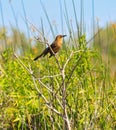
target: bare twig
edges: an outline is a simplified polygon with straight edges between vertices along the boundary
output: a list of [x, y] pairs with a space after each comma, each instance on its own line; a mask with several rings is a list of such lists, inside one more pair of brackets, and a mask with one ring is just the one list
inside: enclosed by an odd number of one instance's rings
[[69, 57], [66, 61], [63, 67], [64, 71], [66, 67], [66, 66], [70, 60], [74, 52], [72, 51]]
[[14, 53], [14, 57], [15, 56], [17, 60], [23, 68], [26, 68], [24, 69], [28, 71], [27, 72], [35, 77], [33, 74], [33, 72], [30, 72], [30, 71], [23, 63], [20, 59], [21, 58], [17, 58], [19, 57]]
[[41, 93], [37, 86], [36, 81], [35, 83], [35, 79], [32, 75], [32, 77], [34, 84], [35, 87], [38, 92], [44, 100], [48, 108], [50, 109], [57, 114], [62, 117], [62, 114], [51, 105], [50, 104], [43, 94]]
[[[66, 87], [68, 85], [69, 81], [71, 78], [78, 64], [82, 57], [84, 53], [82, 54], [81, 54], [79, 58], [78, 58], [76, 63], [73, 67], [72, 71], [71, 71], [67, 81], [66, 83]], [[82, 51], [85, 52], [87, 48], [86, 47], [85, 50]]]
[[[65, 73], [66, 64], [67, 65], [71, 58], [74, 52], [71, 52], [70, 56], [69, 57], [63, 66], [63, 69]], [[56, 92], [55, 95], [57, 95], [57, 93], [61, 90], [62, 86], [63, 85], [59, 86], [59, 87]], [[63, 75], [64, 75], [64, 74], [63, 73]]]
[[[14, 55], [17, 59], [21, 66], [26, 70], [28, 70], [26, 71], [36, 79], [35, 75], [34, 75], [32, 70], [26, 67], [23, 63], [18, 57], [15, 53]], [[43, 85], [48, 91], [49, 89], [49, 92], [53, 93], [53, 91], [42, 82], [41, 81], [38, 77], [38, 79], [39, 83]], [[37, 88], [36, 90], [38, 91]]]

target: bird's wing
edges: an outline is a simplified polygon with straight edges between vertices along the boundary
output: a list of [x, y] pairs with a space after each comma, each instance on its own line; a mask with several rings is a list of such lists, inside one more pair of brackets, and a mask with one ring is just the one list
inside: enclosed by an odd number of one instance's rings
[[53, 43], [49, 46], [53, 49], [56, 47], [56, 44]]
[[[54, 53], [57, 53], [59, 51], [60, 48], [56, 44], [53, 43], [53, 44], [50, 45]], [[51, 50], [51, 49], [50, 50]], [[51, 52], [51, 51], [50, 51]]]
[[49, 48], [47, 47], [43, 52], [43, 54], [42, 52], [43, 57], [49, 53]]

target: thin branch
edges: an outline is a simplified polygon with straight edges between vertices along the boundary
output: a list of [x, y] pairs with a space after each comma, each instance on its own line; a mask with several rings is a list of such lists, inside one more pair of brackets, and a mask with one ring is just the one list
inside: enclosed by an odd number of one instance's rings
[[[23, 62], [19, 59], [17, 55], [14, 53], [14, 55], [17, 59], [21, 66], [23, 66], [24, 69], [27, 70], [28, 73], [36, 79], [35, 75], [34, 75], [32, 70], [26, 67]], [[40, 83], [48, 90], [53, 93], [53, 91], [43, 83], [41, 82], [39, 78], [38, 79], [39, 83]], [[36, 88], [36, 90], [37, 90], [37, 89]]]
[[[66, 67], [66, 66], [70, 60], [73, 54], [73, 51], [72, 51], [69, 57], [65, 63], [63, 67], [64, 72]], [[62, 86], [63, 85], [59, 86], [59, 87], [56, 92], [55, 95], [57, 95], [57, 93], [61, 90]], [[63, 72], [62, 75], [64, 75]]]
[[[77, 61], [75, 65], [74, 65], [72, 70], [70, 74], [66, 83], [66, 87], [68, 85], [69, 81], [71, 78], [75, 70], [78, 65], [78, 64], [82, 57], [84, 53], [81, 55], [80, 56]], [[87, 48], [85, 48], [84, 52], [85, 52]]]
[[41, 96], [44, 100], [48, 108], [49, 108], [54, 112], [60, 116], [62, 117], [62, 114], [51, 105], [50, 104], [43, 94], [41, 93], [37, 86], [36, 81], [35, 83], [35, 79], [32, 75], [32, 79], [35, 87], [37, 91]]
[[69, 57], [65, 63], [63, 67], [64, 71], [65, 70], [66, 66], [70, 60], [74, 52], [72, 51]]
[[28, 71], [27, 72], [35, 77], [33, 74], [33, 72], [28, 69], [18, 57], [14, 52], [14, 55], [19, 63], [20, 63], [21, 67], [22, 65], [24, 69]]
[[49, 92], [53, 93], [53, 91], [48, 87], [39, 79], [38, 78], [38, 82], [48, 90], [49, 90]]
[[[43, 37], [43, 33], [31, 22], [27, 17], [26, 19], [27, 21], [25, 22], [28, 22], [31, 26], [31, 27], [37, 31], [41, 36], [42, 37]], [[42, 40], [38, 38], [35, 37], [36, 40], [40, 40], [41, 43], [42, 41]], [[23, 19], [25, 20], [24, 17]], [[44, 36], [44, 38], [45, 38], [45, 37]], [[47, 41], [47, 40], [46, 39], [46, 41]]]
[[[56, 98], [58, 102], [62, 109], [63, 107], [59, 99], [58, 100], [58, 96], [48, 87], [39, 79], [38, 78], [38, 82], [48, 90], [49, 90], [49, 93], [50, 91], [53, 95], [53, 99]], [[52, 100], [48, 103], [50, 104], [53, 100]], [[61, 74], [60, 73], [60, 75], [61, 75]]]

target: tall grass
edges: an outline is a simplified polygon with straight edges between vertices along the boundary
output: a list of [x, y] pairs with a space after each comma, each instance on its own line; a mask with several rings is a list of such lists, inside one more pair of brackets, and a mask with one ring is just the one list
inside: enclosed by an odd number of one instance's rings
[[[116, 129], [116, 112], [115, 114], [116, 84], [115, 79], [110, 75], [109, 60], [108, 63], [104, 63], [104, 58], [98, 48], [103, 49], [102, 44], [105, 39], [108, 45], [106, 50], [110, 47], [109, 39], [109, 35], [111, 35], [111, 28], [107, 27], [107, 31], [104, 30], [100, 31], [94, 36], [91, 38], [90, 43], [93, 39], [94, 43], [94, 47], [91, 49], [87, 47], [88, 41], [86, 41], [86, 34], [84, 31], [84, 13], [84, 5], [81, 5], [81, 13], [80, 24], [78, 19], [74, 0], [72, 0], [72, 4], [74, 11], [75, 20], [76, 28], [78, 33], [76, 35], [75, 32], [74, 27], [69, 18], [67, 7], [65, 0], [64, 3], [65, 14], [63, 17], [61, 9], [61, 21], [64, 19], [67, 25], [69, 35], [63, 46], [59, 54], [52, 58], [46, 57], [35, 62], [33, 61], [33, 57], [41, 51], [40, 48], [44, 49], [43, 46], [49, 46], [45, 33], [43, 21], [41, 20], [42, 31], [40, 33], [37, 28], [33, 25], [34, 29], [39, 33], [39, 39], [36, 39], [34, 46], [30, 46], [28, 37], [27, 39], [23, 33], [21, 33], [18, 28], [17, 30], [12, 30], [13, 34], [12, 36], [7, 36], [5, 32], [4, 33], [6, 37], [6, 42], [7, 48], [2, 48], [2, 52], [0, 62], [0, 106], [1, 111], [0, 112], [0, 129], [20, 129], [24, 130], [28, 129], [33, 130], [31, 129], [38, 130], [36, 129], [44, 130], [51, 129], [55, 130], [59, 129], [70, 130], [85, 129], [89, 130], [108, 129]], [[55, 36], [55, 32], [43, 3], [41, 0], [42, 7], [51, 30], [52, 35]], [[26, 18], [26, 10], [22, 1], [25, 19], [27, 20], [26, 25], [29, 30], [27, 22], [29, 22]], [[5, 39], [1, 32], [0, 34], [0, 43]], [[14, 10], [12, 5], [12, 9], [15, 19], [16, 19]], [[63, 7], [60, 0], [60, 8], [64, 8]], [[104, 34], [107, 32], [107, 36], [105, 38]], [[16, 54], [20, 50], [20, 55]], [[9, 46], [9, 40], [11, 41]], [[83, 2], [80, 4], [84, 4]], [[63, 27], [63, 21], [62, 24]]]

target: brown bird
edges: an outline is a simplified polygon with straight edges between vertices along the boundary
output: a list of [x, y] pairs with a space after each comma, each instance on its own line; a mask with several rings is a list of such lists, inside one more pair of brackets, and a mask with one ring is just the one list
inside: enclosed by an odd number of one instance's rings
[[43, 56], [43, 57], [47, 55], [49, 52], [50, 54], [49, 58], [50, 57], [52, 56], [59, 51], [62, 46], [63, 41], [63, 37], [67, 36], [65, 35], [60, 35], [56, 36], [56, 37], [54, 41], [50, 46], [51, 47], [48, 47], [38, 56], [33, 60], [36, 60], [41, 57]]

